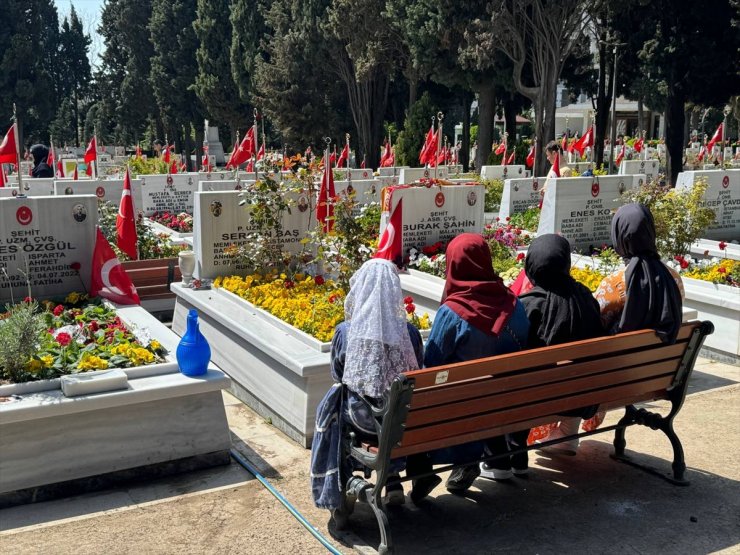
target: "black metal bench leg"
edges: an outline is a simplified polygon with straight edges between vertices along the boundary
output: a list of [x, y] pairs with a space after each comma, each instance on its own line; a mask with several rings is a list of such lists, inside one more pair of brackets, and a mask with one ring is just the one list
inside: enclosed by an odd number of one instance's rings
[[683, 448], [680, 440], [675, 432], [672, 419], [667, 419], [661, 428], [670, 441], [674, 452], [674, 458], [672, 466], [675, 483], [682, 485], [688, 485], [688, 481], [684, 478], [686, 467]]
[[634, 422], [635, 410], [634, 406], [628, 405], [625, 409], [625, 414], [618, 423], [619, 428], [616, 430], [613, 444], [615, 450], [614, 457], [618, 459], [623, 459], [625, 455], [626, 442], [625, 435], [626, 428]]
[[376, 484], [375, 488], [371, 491], [367, 491], [368, 502], [376, 516], [378, 522], [381, 541], [378, 547], [378, 553], [381, 555], [389, 554], [393, 551], [389, 520], [382, 504], [381, 494], [383, 487], [381, 484]]

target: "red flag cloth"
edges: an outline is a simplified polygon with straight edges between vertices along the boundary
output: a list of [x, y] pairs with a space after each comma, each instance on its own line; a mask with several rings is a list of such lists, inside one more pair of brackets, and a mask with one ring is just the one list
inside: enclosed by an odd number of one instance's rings
[[381, 163], [381, 167], [393, 167], [395, 163], [395, 156], [394, 149], [390, 147], [390, 151], [383, 162]]
[[97, 161], [97, 141], [95, 136], [93, 136], [88, 145], [85, 151], [84, 156], [84, 162], [87, 164], [94, 161]]
[[494, 153], [497, 155], [500, 155], [505, 153], [507, 149], [506, 146], [505, 142], [501, 142], [498, 146]]
[[509, 157], [506, 162], [507, 166], [508, 165], [514, 164], [516, 151], [513, 149]]
[[63, 178], [65, 177], [64, 170], [64, 166], [61, 160], [60, 159], [57, 163], [56, 172], [56, 176], [59, 178]]
[[372, 258], [379, 258], [388, 260], [394, 262], [398, 266], [403, 265], [402, 238], [403, 218], [402, 197], [394, 209], [379, 241], [378, 248]]
[[166, 163], [166, 164], [170, 164], [171, 160], [170, 150], [170, 146], [168, 143], [164, 148], [162, 152], [162, 161]]
[[643, 149], [644, 145], [644, 140], [645, 139], [641, 138], [637, 141], [633, 144], [633, 148], [637, 153], [641, 153]]
[[581, 157], [583, 156], [586, 148], [588, 147], [592, 147], [594, 142], [593, 129], [592, 125], [583, 136], [576, 141], [570, 145], [569, 150], [571, 152], [577, 151]]
[[91, 177], [92, 177], [92, 163], [88, 163], [86, 167], [85, 174]]
[[177, 162], [174, 160], [172, 160], [172, 161], [169, 168], [169, 173], [172, 174], [177, 174], [178, 172]]
[[77, 163], [75, 163], [75, 167], [73, 176], [73, 180], [78, 180], [78, 168]]
[[137, 245], [138, 241], [135, 222], [135, 216], [131, 188], [130, 174], [128, 168], [126, 170], [121, 198], [119, 205], [119, 210], [116, 218], [117, 244], [118, 248], [133, 260], [138, 260]]
[[435, 166], [437, 155], [437, 149], [439, 141], [439, 136], [440, 130], [438, 129], [433, 135], [431, 140], [427, 147], [425, 155], [425, 161], [423, 162], [431, 166]]
[[237, 167], [247, 162], [255, 151], [254, 127], [250, 127], [238, 148], [232, 156], [230, 160], [232, 167]]
[[92, 262], [91, 283], [90, 296], [100, 296], [118, 304], [127, 305], [139, 305], [140, 301], [135, 287], [121, 265], [110, 245], [98, 227]]
[[616, 165], [618, 168], [624, 158], [626, 152], [625, 151], [626, 147], [624, 143], [623, 142], [620, 152], [617, 156], [615, 160]]
[[366, 165], [366, 163], [364, 159], [363, 160], [360, 165], [361, 170], [362, 169], [365, 169]]
[[254, 172], [254, 164], [252, 159], [250, 159], [246, 168], [246, 172]]
[[563, 135], [561, 147], [563, 152], [567, 151], [568, 149], [568, 138], [567, 133], [564, 133]]
[[720, 123], [717, 129], [711, 139], [707, 145], [707, 153], [711, 153], [716, 143], [723, 141], [723, 123]]
[[517, 277], [514, 282], [510, 286], [509, 288], [517, 297], [530, 291], [534, 286], [527, 277], [523, 268]]
[[336, 195], [335, 190], [333, 172], [330, 164], [325, 163], [318, 200], [316, 211], [317, 220], [322, 224], [323, 231], [326, 233], [332, 231], [334, 223], [333, 218], [334, 210], [332, 202]]
[[237, 137], [237, 143], [236, 141], [227, 161], [226, 165], [226, 169], [231, 169], [233, 166], [234, 168], [233, 163], [234, 157], [239, 147], [238, 136]]
[[263, 159], [265, 155], [265, 147], [264, 142], [260, 147], [260, 148], [257, 154], [257, 159], [258, 161]]
[[342, 164], [345, 164], [345, 167], [348, 167], [348, 164], [350, 153], [349, 145], [346, 142], [337, 162], [337, 167], [343, 167]]
[[535, 149], [534, 145], [532, 145], [526, 158], [525, 162], [527, 167], [533, 167], [535, 155]]
[[136, 158], [140, 159], [142, 156], [142, 151], [139, 144], [137, 144], [135, 153], [136, 157]]
[[[387, 159], [391, 156], [391, 149], [389, 141], [386, 141], [385, 144], [384, 148], [383, 153], [380, 160], [380, 167], [385, 167], [385, 163]], [[364, 159], [363, 162], [364, 164]]]
[[53, 168], [55, 163], [55, 154], [54, 149], [53, 142], [51, 142], [50, 147], [47, 158], [47, 165], [51, 168]]
[[182, 161], [179, 166], [179, 171], [182, 172], [186, 172], [187, 170], [187, 166], [185, 162], [183, 161]]
[[551, 171], [554, 177], [560, 177], [560, 154], [556, 152], [555, 160], [552, 166]]
[[16, 124], [14, 123], [7, 132], [0, 146], [0, 164], [5, 163], [9, 163], [19, 165], [19, 161], [17, 152], [16, 135]]
[[0, 164], [0, 188], [3, 188], [7, 186], [7, 178], [3, 164]]
[[331, 153], [329, 160], [331, 166], [335, 166], [336, 164], [336, 156], [337, 158], [336, 152], [332, 152], [334, 153]]
[[429, 145], [434, 143], [434, 126], [432, 125], [429, 130], [426, 136], [425, 141], [423, 145], [419, 154], [419, 162], [424, 166], [427, 162], [427, 158]]
[[698, 162], [702, 162], [706, 153], [706, 146], [702, 146], [699, 153], [697, 157], [697, 160]]

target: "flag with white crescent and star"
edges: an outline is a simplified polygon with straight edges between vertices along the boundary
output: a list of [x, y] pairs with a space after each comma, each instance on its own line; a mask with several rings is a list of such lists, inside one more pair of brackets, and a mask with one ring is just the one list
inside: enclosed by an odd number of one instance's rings
[[90, 296], [99, 296], [121, 305], [137, 305], [141, 303], [135, 287], [102, 232], [98, 227], [92, 262]]
[[137, 241], [137, 236], [135, 220], [135, 215], [132, 196], [130, 174], [127, 167], [124, 179], [124, 183], [117, 216], [116, 220], [117, 240], [116, 238], [118, 248], [127, 255], [132, 260], [138, 260]]

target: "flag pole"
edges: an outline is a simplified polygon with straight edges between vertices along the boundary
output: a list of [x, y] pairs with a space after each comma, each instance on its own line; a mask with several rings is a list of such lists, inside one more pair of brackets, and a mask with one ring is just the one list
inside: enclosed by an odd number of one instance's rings
[[[255, 107], [253, 111], [254, 117], [253, 129], [254, 145], [256, 147], [257, 145], [258, 131], [257, 120], [258, 116], [258, 112]], [[258, 173], [256, 163], [256, 148], [254, 148], [252, 150], [252, 158], [253, 166], [255, 177], [255, 182], [259, 181], [258, 177]]]
[[437, 113], [438, 131], [438, 135], [436, 147], [435, 158], [434, 162], [435, 174], [435, 181], [438, 176], [438, 165], [439, 152], [441, 144], [442, 138], [443, 123], [444, 116], [441, 111]]
[[98, 176], [97, 157], [98, 156], [97, 149], [97, 128], [95, 125], [94, 130], [94, 153], [95, 157], [91, 164], [93, 164], [92, 179], [97, 180]]
[[346, 146], [347, 148], [348, 153], [347, 157], [346, 162], [347, 177], [348, 185], [351, 185], [351, 172], [349, 163], [350, 153], [350, 147], [349, 149], [350, 141], [350, 135], [349, 133], [345, 133]]
[[[264, 115], [261, 120], [262, 136], [262, 146], [264, 151], [263, 156], [263, 173], [267, 174], [267, 164], [266, 141], [265, 128], [264, 119]], [[256, 163], [255, 166], [256, 168]]]
[[13, 105], [13, 118], [15, 129], [15, 143], [17, 160], [18, 180], [18, 193], [22, 195], [24, 191], [22, 181], [21, 158], [20, 151], [20, 140], [17, 111], [15, 102]]
[[[141, 260], [140, 250], [139, 246], [138, 233], [136, 233], [136, 251], [137, 255], [137, 260]], [[127, 161], [126, 166], [126, 170], [130, 181], [130, 163], [131, 162]], [[136, 214], [133, 215], [134, 221], [134, 227], [135, 233], [136, 231]], [[121, 210], [120, 207], [120, 200], [119, 203], [119, 215]]]
[[445, 135], [444, 140], [444, 144], [443, 153], [445, 164], [445, 166], [448, 170], [448, 176], [449, 174], [449, 162], [447, 154], [448, 152], [448, 139]]
[[726, 129], [727, 131], [727, 121], [728, 111], [725, 107], [724, 113], [723, 111], [724, 115], [722, 126], [722, 136], [720, 158], [720, 169], [724, 169], [724, 163], [725, 139], [727, 134]]

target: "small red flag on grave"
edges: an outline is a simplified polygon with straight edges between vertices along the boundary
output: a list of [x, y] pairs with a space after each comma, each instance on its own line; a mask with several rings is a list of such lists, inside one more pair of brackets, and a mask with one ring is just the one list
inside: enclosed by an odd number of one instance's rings
[[334, 182], [333, 171], [331, 167], [331, 163], [327, 164], [325, 163], [316, 210], [316, 215], [318, 222], [320, 222], [325, 233], [332, 231], [334, 223], [333, 218], [334, 213], [333, 202], [336, 195]]
[[526, 158], [526, 166], [531, 168], [532, 167], [533, 167], [535, 155], [535, 149], [534, 145], [532, 145]]
[[698, 162], [702, 162], [706, 153], [706, 146], [702, 146], [699, 153], [697, 157], [697, 160]]
[[615, 160], [616, 166], [619, 167], [625, 156], [626, 152], [626, 145], [623, 143], [620, 151]]
[[498, 146], [494, 153], [497, 155], [505, 154], [506, 150], [507, 150], [505, 142], [501, 142]]
[[721, 122], [707, 145], [707, 152], [711, 154], [716, 143], [721, 143], [723, 140], [723, 131], [724, 127]]
[[[390, 143], [386, 140], [384, 148], [383, 153], [380, 160], [380, 167], [386, 167], [385, 164], [387, 160], [391, 155], [391, 150]], [[363, 162], [364, 164], [364, 159]]]
[[7, 177], [5, 173], [4, 165], [0, 163], [0, 188], [3, 188], [7, 186]]
[[73, 176], [73, 180], [78, 180], [78, 168], [77, 163], [75, 163], [75, 167]]
[[513, 149], [509, 157], [506, 162], [507, 166], [508, 165], [514, 164], [516, 151]]
[[97, 141], [95, 136], [93, 136], [88, 145], [85, 151], [84, 156], [84, 161], [86, 164], [90, 164], [90, 162], [97, 161]]
[[177, 174], [178, 172], [178, 166], [176, 160], [172, 160], [172, 161], [169, 168], [169, 173], [172, 174]]
[[344, 167], [342, 166], [344, 163], [347, 168], [348, 166], [349, 157], [350, 153], [349, 146], [346, 142], [344, 147], [340, 154], [339, 158], [337, 162], [337, 167]]
[[633, 149], [638, 153], [641, 153], [643, 149], [644, 145], [644, 139], [641, 137], [640, 139], [636, 141], [633, 145]]
[[0, 163], [9, 163], [19, 165], [17, 150], [16, 125], [14, 122], [7, 132], [0, 146]]
[[555, 154], [555, 159], [552, 166], [551, 171], [554, 177], [560, 177], [560, 156], [559, 152]]
[[265, 145], [263, 142], [257, 154], [257, 159], [258, 161], [262, 160], [265, 156]]
[[139, 305], [140, 301], [136, 289], [102, 232], [98, 227], [92, 263], [90, 296], [99, 296], [121, 305]]
[[55, 163], [55, 153], [54, 148], [53, 141], [50, 142], [50, 147], [47, 158], [47, 165], [51, 168], [53, 168]]
[[135, 216], [131, 189], [131, 185], [129, 169], [127, 168], [125, 173], [123, 189], [119, 205], [119, 209], [116, 220], [117, 240], [117, 244], [118, 248], [133, 260], [138, 260], [137, 243], [138, 242], [135, 221]]
[[385, 228], [379, 242], [377, 250], [373, 257], [389, 260], [399, 265], [403, 263], [402, 240], [403, 221], [402, 214], [402, 198], [398, 203], [394, 209], [388, 223]]
[[233, 154], [230, 160], [231, 166], [235, 168], [247, 162], [251, 157], [255, 149], [254, 127], [250, 127], [239, 146]]
[[162, 161], [168, 164], [171, 162], [171, 158], [170, 151], [171, 147], [168, 143], [164, 148], [161, 155]]
[[137, 159], [141, 159], [142, 157], [142, 152], [141, 148], [139, 144], [137, 144], [135, 152], [135, 155]]
[[64, 170], [64, 166], [61, 160], [61, 159], [57, 161], [56, 168], [56, 176], [59, 178], [63, 178], [65, 177]]
[[254, 164], [252, 159], [250, 159], [248, 163], [246, 168], [246, 172], [254, 172]]
[[593, 135], [593, 127], [589, 127], [586, 133], [580, 138], [572, 144], [570, 145], [569, 150], [571, 152], [577, 151], [581, 157], [583, 156], [586, 148], [588, 147], [592, 147], [594, 142]]
[[[429, 159], [430, 154], [436, 150], [436, 135], [434, 131], [434, 126], [432, 125], [429, 130], [426, 136], [425, 141], [420, 152], [419, 157], [419, 162], [423, 165], [427, 164], [430, 160]], [[433, 154], [432, 157], [433, 160]]]
[[566, 152], [568, 149], [568, 137], [567, 133], [564, 133], [563, 136], [561, 146], [563, 152]]

